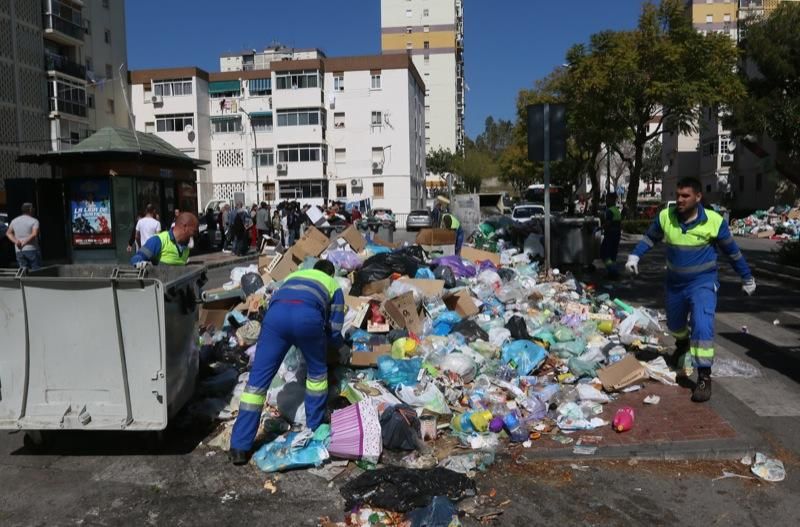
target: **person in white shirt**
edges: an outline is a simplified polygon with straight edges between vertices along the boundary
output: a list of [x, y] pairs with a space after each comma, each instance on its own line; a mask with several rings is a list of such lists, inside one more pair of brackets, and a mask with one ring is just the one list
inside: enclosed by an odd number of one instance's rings
[[144, 246], [148, 239], [161, 232], [161, 224], [155, 217], [156, 210], [154, 205], [148, 203], [145, 216], [138, 221], [136, 227], [136, 240], [139, 247]]

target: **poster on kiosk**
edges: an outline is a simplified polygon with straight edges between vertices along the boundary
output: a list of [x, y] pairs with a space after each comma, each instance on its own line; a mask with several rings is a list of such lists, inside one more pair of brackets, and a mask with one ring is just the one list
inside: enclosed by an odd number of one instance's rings
[[85, 247], [106, 247], [112, 245], [112, 223], [110, 193], [110, 182], [106, 179], [83, 179], [74, 181], [71, 186], [70, 212], [71, 216], [73, 246], [80, 248]]

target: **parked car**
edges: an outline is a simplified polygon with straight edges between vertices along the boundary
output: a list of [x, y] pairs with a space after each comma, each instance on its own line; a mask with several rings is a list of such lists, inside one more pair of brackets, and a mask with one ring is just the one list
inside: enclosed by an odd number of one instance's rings
[[406, 231], [412, 231], [419, 230], [423, 228], [432, 228], [432, 216], [430, 210], [414, 210], [408, 214], [406, 222]]
[[522, 204], [515, 207], [511, 216], [514, 221], [518, 223], [524, 223], [538, 217], [544, 218], [545, 210], [542, 205], [534, 204]]

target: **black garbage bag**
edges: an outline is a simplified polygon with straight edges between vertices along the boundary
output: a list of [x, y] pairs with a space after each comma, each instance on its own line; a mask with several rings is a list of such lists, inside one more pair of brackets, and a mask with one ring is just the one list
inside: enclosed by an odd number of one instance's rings
[[351, 290], [350, 295], [355, 296], [360, 296], [364, 286], [370, 283], [386, 279], [394, 273], [415, 277], [417, 269], [423, 264], [416, 259], [405, 254], [397, 253], [385, 253], [374, 255], [366, 260], [360, 270], [356, 272], [354, 282]]
[[445, 282], [444, 286], [447, 290], [456, 287], [456, 279], [454, 274], [451, 268], [447, 266], [441, 265], [434, 268], [433, 272], [436, 279], [443, 280]]
[[531, 336], [529, 335], [525, 321], [521, 316], [515, 315], [509, 319], [505, 327], [511, 332], [511, 337], [515, 340], [530, 340]]
[[240, 285], [243, 292], [245, 296], [249, 296], [255, 293], [259, 289], [264, 286], [264, 282], [260, 275], [256, 273], [246, 273], [242, 276]]
[[415, 410], [411, 406], [404, 404], [389, 406], [384, 410], [380, 417], [380, 421], [383, 444], [384, 448], [391, 450], [415, 450], [417, 446], [421, 441], [420, 422]]
[[508, 268], [502, 268], [497, 270], [497, 273], [504, 282], [507, 282], [515, 280], [518, 274], [512, 269]]
[[404, 247], [395, 251], [394, 250], [395, 254], [400, 254], [411, 257], [417, 260], [421, 267], [427, 259], [428, 255], [421, 246], [417, 245], [413, 245], [411, 246]]
[[409, 335], [408, 330], [404, 328], [397, 328], [399, 329], [394, 329], [389, 332], [386, 337], [387, 341], [391, 343], [401, 338], [407, 338]]
[[367, 471], [342, 486], [340, 492], [345, 500], [345, 510], [349, 511], [360, 505], [365, 504], [374, 507], [402, 513], [429, 506], [435, 496], [445, 496], [454, 502], [476, 494], [476, 483], [466, 476], [450, 470], [438, 467], [433, 469], [411, 469], [393, 466], [380, 469]]
[[473, 320], [463, 320], [454, 326], [452, 332], [455, 333], [459, 333], [464, 336], [467, 341], [471, 342], [478, 339], [488, 341], [490, 336]]

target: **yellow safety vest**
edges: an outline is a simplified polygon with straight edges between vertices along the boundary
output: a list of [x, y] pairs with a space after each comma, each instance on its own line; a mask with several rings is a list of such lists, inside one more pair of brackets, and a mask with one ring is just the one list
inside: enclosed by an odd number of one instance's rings
[[336, 291], [340, 288], [338, 282], [332, 277], [321, 271], [314, 269], [307, 270], [300, 270], [293, 273], [286, 277], [284, 283], [288, 282], [294, 278], [312, 280], [322, 285], [329, 294], [329, 299], [332, 299]]
[[159, 257], [159, 263], [167, 265], [186, 265], [189, 257], [190, 248], [186, 247], [181, 253], [177, 244], [173, 241], [169, 231], [163, 231], [157, 235], [161, 242], [161, 251]]
[[453, 215], [448, 213], [448, 214], [443, 215], [442, 220], [442, 225], [444, 225], [444, 219], [448, 217], [452, 218], [451, 219], [451, 227], [449, 227], [453, 230], [458, 230], [459, 227], [460, 229], [460, 221]]
[[697, 247], [711, 244], [717, 237], [721, 226], [724, 220], [722, 216], [712, 210], [705, 209], [706, 220], [700, 221], [684, 232], [678, 219], [676, 210], [673, 206], [661, 211], [659, 215], [659, 223], [664, 233], [664, 241], [668, 246], [685, 247]]

